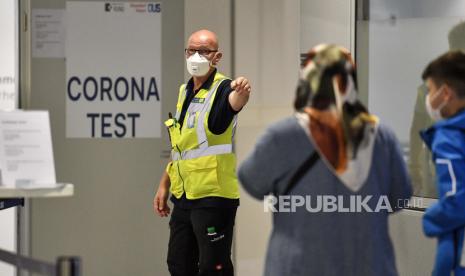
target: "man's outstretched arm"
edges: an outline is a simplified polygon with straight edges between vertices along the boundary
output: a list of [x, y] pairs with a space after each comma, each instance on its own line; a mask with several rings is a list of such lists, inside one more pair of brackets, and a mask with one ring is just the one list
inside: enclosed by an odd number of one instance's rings
[[232, 108], [236, 111], [238, 111], [242, 109], [248, 101], [251, 91], [251, 87], [249, 82], [249, 80], [243, 77], [239, 77], [237, 78], [231, 82], [231, 88], [235, 90], [229, 94], [229, 102]]

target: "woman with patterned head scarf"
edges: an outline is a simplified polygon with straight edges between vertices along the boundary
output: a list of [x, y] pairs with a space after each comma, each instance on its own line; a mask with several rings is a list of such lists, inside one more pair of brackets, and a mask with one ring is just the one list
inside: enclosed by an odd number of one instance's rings
[[268, 248], [265, 276], [290, 275], [294, 276], [323, 275], [366, 276], [370, 275], [385, 276], [397, 275], [393, 249], [388, 233], [388, 215], [404, 207], [403, 203], [411, 197], [411, 186], [399, 145], [392, 131], [380, 123], [377, 117], [369, 113], [366, 107], [358, 100], [356, 70], [350, 54], [346, 49], [333, 45], [318, 45], [309, 52], [302, 68], [295, 103], [296, 114], [269, 127], [252, 152], [239, 168], [239, 178], [244, 188], [255, 198], [261, 199], [270, 194], [275, 195], [267, 199], [268, 206], [273, 213], [273, 229]]

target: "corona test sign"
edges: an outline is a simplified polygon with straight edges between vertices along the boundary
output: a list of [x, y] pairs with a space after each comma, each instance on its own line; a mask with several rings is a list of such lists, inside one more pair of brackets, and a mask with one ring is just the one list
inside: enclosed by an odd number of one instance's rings
[[67, 26], [66, 59], [67, 76], [66, 85], [66, 137], [71, 138], [141, 138], [160, 137], [161, 119], [161, 16], [162, 8], [160, 3], [148, 2], [89, 2], [67, 1]]

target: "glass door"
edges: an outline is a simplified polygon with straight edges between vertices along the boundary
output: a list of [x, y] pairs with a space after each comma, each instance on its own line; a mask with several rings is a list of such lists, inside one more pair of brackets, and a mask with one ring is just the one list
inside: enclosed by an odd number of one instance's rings
[[393, 128], [402, 145], [412, 178], [414, 187], [414, 196], [424, 198], [427, 203], [428, 198], [437, 198], [435, 184], [435, 175], [430, 153], [419, 138], [418, 132], [432, 124], [425, 109], [424, 85], [421, 78], [422, 72], [429, 62], [451, 48], [465, 50], [465, 0], [358, 0], [356, 10], [356, 55], [359, 72], [360, 91], [371, 112], [379, 116], [382, 122]]

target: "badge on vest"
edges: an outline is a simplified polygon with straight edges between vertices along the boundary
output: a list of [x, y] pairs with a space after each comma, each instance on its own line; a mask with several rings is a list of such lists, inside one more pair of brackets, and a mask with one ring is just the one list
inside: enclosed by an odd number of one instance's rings
[[205, 99], [206, 98], [193, 98], [192, 101], [192, 103], [202, 103], [200, 104], [204, 103]]
[[195, 120], [196, 114], [194, 111], [193, 113], [189, 113], [189, 115], [187, 121], [187, 127], [190, 128], [194, 128], [195, 124]]

